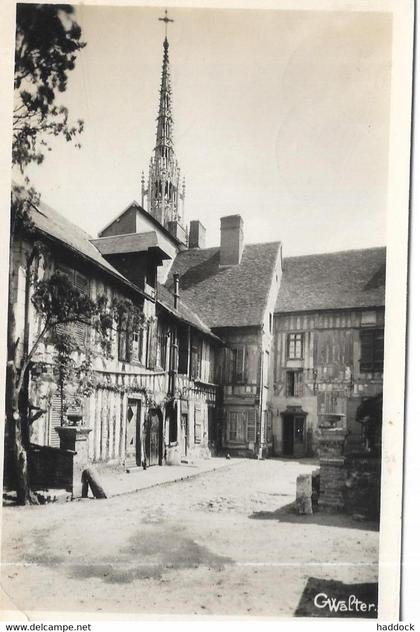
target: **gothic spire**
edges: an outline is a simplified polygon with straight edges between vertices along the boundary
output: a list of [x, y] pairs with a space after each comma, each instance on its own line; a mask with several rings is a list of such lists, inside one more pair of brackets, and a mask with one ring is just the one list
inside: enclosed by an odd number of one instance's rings
[[167, 15], [167, 10], [164, 17], [158, 19], [165, 23], [165, 36], [163, 44], [163, 57], [155, 147], [150, 161], [148, 186], [146, 190], [142, 180], [142, 201], [147, 194], [148, 212], [163, 225], [177, 236], [180, 231], [185, 232], [183, 225], [184, 221], [183, 213], [184, 188], [181, 184], [180, 172], [174, 150], [172, 103], [172, 97], [169, 58], [169, 44], [167, 36], [167, 27], [169, 22], [174, 22]]

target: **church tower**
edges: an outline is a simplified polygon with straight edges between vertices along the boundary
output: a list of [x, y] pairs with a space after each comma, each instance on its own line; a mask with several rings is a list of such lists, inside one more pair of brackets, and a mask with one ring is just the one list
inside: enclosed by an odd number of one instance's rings
[[172, 102], [172, 97], [169, 62], [169, 43], [167, 37], [167, 24], [174, 21], [168, 18], [166, 10], [165, 17], [158, 19], [165, 23], [165, 38], [163, 44], [163, 59], [156, 133], [156, 144], [150, 161], [148, 183], [146, 189], [144, 173], [142, 176], [142, 207], [147, 196], [147, 210], [152, 216], [182, 242], [187, 243], [187, 233], [184, 223], [184, 213], [185, 181], [181, 183], [180, 171], [174, 149]]

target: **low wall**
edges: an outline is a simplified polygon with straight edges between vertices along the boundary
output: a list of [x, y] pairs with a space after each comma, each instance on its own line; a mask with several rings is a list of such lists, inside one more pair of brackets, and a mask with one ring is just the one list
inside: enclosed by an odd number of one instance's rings
[[48, 446], [40, 446], [32, 443], [28, 461], [30, 485], [33, 490], [54, 488], [61, 489], [71, 492], [73, 483], [73, 461], [75, 452], [70, 450], [65, 450]]

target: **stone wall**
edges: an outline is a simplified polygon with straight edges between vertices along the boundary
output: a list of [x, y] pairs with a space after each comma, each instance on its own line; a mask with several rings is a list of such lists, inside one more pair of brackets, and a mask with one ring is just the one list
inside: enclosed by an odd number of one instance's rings
[[345, 472], [343, 450], [346, 431], [341, 428], [320, 428], [319, 452], [320, 456], [320, 489], [319, 506], [320, 510], [344, 511], [344, 499], [346, 475]]
[[380, 505], [381, 460], [380, 456], [364, 452], [355, 453], [344, 456], [344, 444], [346, 436], [346, 431], [340, 428], [321, 428], [320, 439], [320, 486], [319, 509], [326, 511], [343, 511], [350, 514], [359, 519], [379, 520]]

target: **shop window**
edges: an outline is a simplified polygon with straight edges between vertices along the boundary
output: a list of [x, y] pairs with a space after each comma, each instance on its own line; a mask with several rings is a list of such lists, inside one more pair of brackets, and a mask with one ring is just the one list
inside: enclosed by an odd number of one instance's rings
[[292, 333], [287, 335], [287, 339], [288, 359], [303, 359], [303, 333]]
[[382, 372], [383, 368], [384, 350], [384, 329], [372, 329], [368, 330], [360, 331], [361, 354], [360, 361], [360, 371], [365, 372]]

